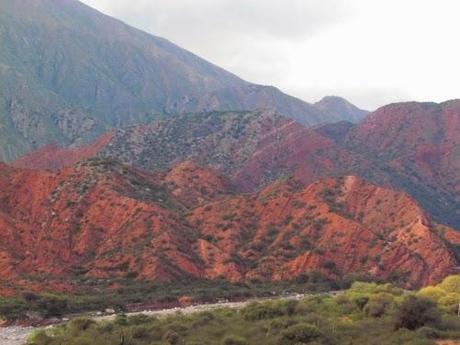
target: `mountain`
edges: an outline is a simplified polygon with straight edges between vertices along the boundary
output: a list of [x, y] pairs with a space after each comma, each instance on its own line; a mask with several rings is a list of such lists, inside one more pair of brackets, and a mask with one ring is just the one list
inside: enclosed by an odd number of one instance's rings
[[314, 104], [315, 107], [336, 121], [328, 121], [331, 122], [339, 122], [345, 120], [350, 122], [357, 123], [361, 121], [366, 116], [368, 112], [360, 109], [355, 106], [343, 98], [335, 96], [327, 96], [322, 99]]
[[273, 111], [263, 110], [251, 112], [212, 112], [180, 115], [145, 125], [141, 125], [117, 130], [102, 137], [94, 144], [78, 149], [60, 149], [48, 146], [24, 156], [17, 160], [14, 165], [21, 168], [33, 168], [57, 170], [73, 164], [79, 160], [95, 156], [118, 160], [146, 171], [155, 172], [165, 171], [181, 161], [192, 160], [202, 165], [212, 167], [229, 178], [234, 184], [245, 190], [254, 190], [284, 176], [293, 176], [305, 183], [311, 182], [321, 177], [328, 176], [341, 168], [341, 164], [350, 159], [348, 153], [335, 145], [333, 141], [304, 126]]
[[272, 108], [305, 124], [312, 125], [341, 119], [354, 121], [362, 118], [363, 113], [357, 109], [338, 114], [307, 103], [283, 93], [273, 87], [251, 84], [179, 47], [166, 40], [135, 29], [117, 20], [104, 15], [75, 0], [0, 0], [0, 80], [0, 160], [9, 161], [30, 150], [48, 144], [57, 144], [61, 146], [77, 146], [90, 141], [110, 129], [141, 123], [148, 123], [160, 117], [178, 113], [217, 110], [252, 110], [258, 108]]
[[247, 190], [254, 190], [281, 177], [292, 175], [306, 183], [327, 175], [339, 169], [336, 163], [347, 159], [347, 153], [334, 145], [330, 140], [319, 135], [314, 131], [290, 119], [283, 117], [272, 111], [258, 111], [254, 112], [218, 112], [179, 116], [145, 126], [137, 126], [126, 129], [117, 130], [108, 144], [99, 151], [98, 156], [120, 160], [125, 163], [139, 167], [148, 171], [159, 171], [167, 169], [179, 161], [186, 160], [193, 160], [203, 165], [210, 166], [227, 176], [237, 185]]
[[46, 145], [35, 151], [30, 152], [17, 159], [14, 163], [15, 167], [30, 169], [47, 170], [52, 170], [56, 171], [74, 164], [79, 161], [95, 156], [103, 147], [109, 143], [112, 138], [112, 133], [103, 134], [100, 138], [90, 145], [82, 146], [78, 148], [63, 148], [52, 144]]
[[0, 166], [0, 294], [13, 294], [19, 291], [51, 289], [55, 291], [74, 292], [95, 284], [107, 286], [116, 279], [132, 280], [175, 281], [183, 279], [224, 279], [234, 282], [249, 280], [264, 281], [298, 279], [305, 273], [319, 271], [332, 278], [356, 274], [396, 281], [409, 287], [427, 284], [442, 279], [457, 263], [452, 249], [458, 241], [452, 229], [438, 225], [406, 194], [373, 185], [353, 176], [325, 179], [306, 186], [296, 179], [281, 179], [254, 193], [241, 193], [225, 178], [212, 169], [202, 167], [190, 161], [182, 162], [162, 174], [149, 174], [111, 160], [93, 158], [57, 172], [49, 172]]
[[341, 122], [316, 126], [309, 128], [297, 122], [279, 115], [273, 111], [235, 112], [216, 112], [177, 116], [151, 124], [130, 127], [112, 132], [108, 141], [102, 138], [91, 147], [75, 150], [62, 149], [58, 151], [47, 148], [24, 157], [16, 162], [17, 167], [36, 168], [58, 168], [73, 164], [76, 160], [90, 157], [77, 154], [82, 150], [98, 156], [112, 158], [148, 171], [165, 171], [181, 160], [193, 160], [203, 165], [210, 166], [229, 177], [234, 184], [245, 190], [253, 191], [283, 176], [293, 176], [305, 183], [310, 183], [322, 178], [349, 175], [356, 175], [374, 183], [404, 191], [422, 205], [436, 221], [460, 229], [460, 170], [459, 131], [460, 100], [441, 103], [401, 103], [385, 106], [370, 114], [358, 126], [348, 122]]
[[460, 100], [454, 100], [442, 103], [406, 103], [392, 104], [381, 108], [371, 114], [361, 123], [349, 131], [341, 147], [360, 156], [359, 161], [355, 168], [349, 169], [350, 173], [355, 173], [379, 184], [389, 183], [396, 188], [404, 190], [414, 198], [439, 221], [460, 228]]

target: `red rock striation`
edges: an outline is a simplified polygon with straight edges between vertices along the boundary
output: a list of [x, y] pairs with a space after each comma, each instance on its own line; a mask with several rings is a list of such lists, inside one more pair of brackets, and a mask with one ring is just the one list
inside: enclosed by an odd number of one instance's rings
[[[311, 271], [320, 271], [332, 278], [356, 274], [397, 281], [410, 287], [433, 283], [443, 278], [457, 263], [449, 247], [449, 238], [441, 236], [438, 227], [413, 200], [403, 193], [375, 186], [353, 176], [323, 180], [307, 186], [294, 179], [279, 180], [256, 193], [239, 195], [225, 179], [212, 170], [190, 162], [181, 163], [164, 175], [151, 175], [109, 160], [91, 159], [57, 172], [19, 169], [0, 164], [0, 295], [12, 294], [24, 289], [33, 290], [48, 289], [62, 291], [75, 291], [83, 287], [74, 283], [83, 277], [106, 279], [117, 278], [162, 281], [172, 281], [189, 277], [214, 279], [223, 278], [233, 282], [245, 280], [277, 280], [296, 279]], [[444, 227], [444, 232], [454, 231]]]

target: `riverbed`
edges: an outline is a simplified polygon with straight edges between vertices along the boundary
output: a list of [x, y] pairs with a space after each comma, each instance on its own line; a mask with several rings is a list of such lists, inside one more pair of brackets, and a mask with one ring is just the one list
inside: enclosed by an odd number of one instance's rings
[[[239, 309], [252, 302], [271, 300], [266, 298], [261, 299], [254, 299], [238, 302], [226, 302], [210, 304], [190, 305], [192, 306], [151, 311], [147, 310], [131, 313], [126, 313], [126, 315], [130, 316], [143, 314], [149, 316], [164, 316], [171, 315], [176, 313], [189, 314], [213, 310], [214, 309], [224, 308]], [[0, 345], [25, 345], [28, 336], [38, 328], [28, 327], [19, 327], [14, 326], [8, 327], [0, 328]], [[95, 316], [87, 316], [97, 321], [109, 321], [115, 319], [116, 315], [112, 314], [113, 315]], [[275, 298], [270, 298], [274, 300], [301, 299], [307, 295], [299, 294], [297, 295], [293, 295]]]

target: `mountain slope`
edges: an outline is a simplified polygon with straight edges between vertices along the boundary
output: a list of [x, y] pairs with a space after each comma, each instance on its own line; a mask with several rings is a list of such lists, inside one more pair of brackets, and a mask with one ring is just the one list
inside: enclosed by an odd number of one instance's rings
[[371, 185], [355, 177], [322, 180], [307, 186], [293, 179], [280, 180], [253, 194], [239, 194], [226, 179], [216, 174], [214, 170], [201, 167], [191, 162], [184, 162], [162, 175], [149, 175], [110, 160], [91, 159], [56, 173], [12, 168], [0, 165], [0, 294], [13, 294], [23, 290], [38, 290], [79, 291], [86, 284], [106, 284], [116, 279], [164, 281], [175, 281], [188, 278], [203, 279], [225, 279], [231, 281], [259, 280], [264, 281], [297, 279], [310, 271], [319, 271], [333, 279], [355, 274], [397, 281], [408, 286], [417, 286], [441, 280], [457, 263], [448, 243], [440, 234], [454, 231], [431, 222], [422, 209], [405, 194]]
[[[201, 164], [211, 166], [227, 176], [237, 185], [246, 190], [254, 190], [284, 176], [294, 176], [306, 184], [325, 177], [348, 175], [357, 175], [382, 186], [389, 186], [406, 192], [424, 207], [436, 221], [460, 229], [460, 144], [460, 101], [450, 101], [442, 104], [428, 103], [403, 103], [386, 106], [372, 113], [359, 126], [344, 122], [322, 125], [309, 128], [283, 117], [272, 111], [240, 112], [220, 112], [183, 115], [148, 125], [136, 126], [115, 131], [106, 143], [95, 148], [91, 146], [82, 150], [103, 157], [114, 158], [149, 171], [161, 171], [169, 168], [181, 160], [195, 160]], [[89, 157], [77, 155], [80, 150], [55, 150], [45, 149], [23, 158], [16, 163], [18, 167], [58, 168], [73, 164], [76, 160]]]
[[389, 105], [381, 108], [367, 117], [361, 124], [349, 131], [342, 147], [359, 155], [359, 162], [352, 172], [378, 183], [390, 183], [397, 188], [404, 190], [417, 200], [439, 221], [460, 228], [460, 100], [453, 100], [441, 104], [431, 103], [402, 103]]
[[109, 143], [99, 151], [98, 156], [118, 159], [125, 163], [139, 167], [149, 171], [159, 171], [167, 169], [179, 161], [191, 159], [203, 165], [211, 166], [230, 178], [235, 184], [247, 190], [252, 190], [275, 180], [280, 177], [293, 175], [304, 182], [311, 182], [320, 177], [328, 176], [341, 168], [337, 164], [348, 159], [347, 153], [334, 145], [333, 142], [298, 123], [269, 110], [252, 112], [216, 112], [177, 116], [173, 118], [144, 126], [137, 126], [115, 131]]
[[[161, 116], [182, 112], [210, 110], [249, 110], [257, 108], [273, 108], [286, 115], [308, 124], [315, 124], [336, 119], [328, 113], [323, 112], [314, 106], [284, 94], [275, 88], [251, 84], [220, 68], [176, 46], [167, 40], [144, 33], [98, 12], [75, 0], [0, 0], [0, 80], [0, 160], [10, 160], [27, 151], [45, 144], [76, 145], [83, 143], [110, 129], [138, 123], [149, 122]], [[341, 119], [352, 120], [358, 118], [347, 113]]]

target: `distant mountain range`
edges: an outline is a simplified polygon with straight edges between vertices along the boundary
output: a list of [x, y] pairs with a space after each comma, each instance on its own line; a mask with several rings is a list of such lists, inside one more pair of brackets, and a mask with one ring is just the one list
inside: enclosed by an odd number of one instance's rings
[[30, 150], [51, 143], [68, 146], [82, 144], [111, 129], [141, 123], [148, 123], [160, 117], [189, 112], [198, 112], [214, 110], [254, 110], [260, 108], [271, 108], [286, 116], [308, 125], [345, 120], [356, 122], [363, 118], [365, 112], [338, 98], [328, 99], [313, 105], [287, 95], [273, 87], [251, 84], [181, 48], [164, 39], [150, 35], [96, 11], [76, 0], [0, 0], [0, 134], [0, 160], [9, 161]]

